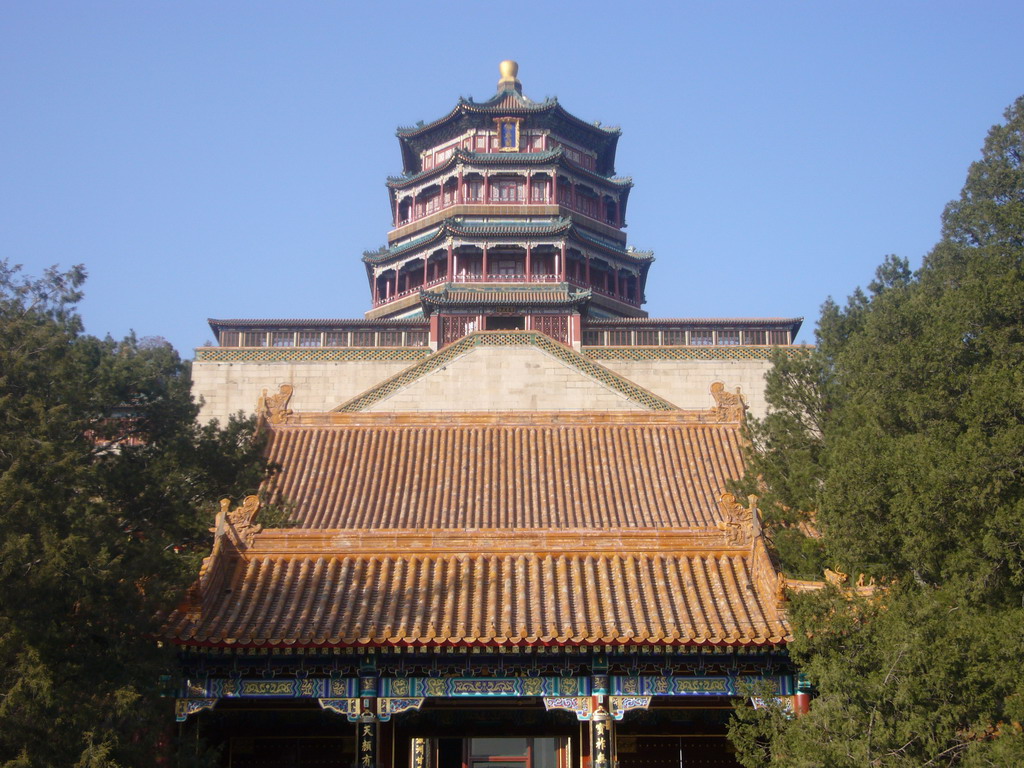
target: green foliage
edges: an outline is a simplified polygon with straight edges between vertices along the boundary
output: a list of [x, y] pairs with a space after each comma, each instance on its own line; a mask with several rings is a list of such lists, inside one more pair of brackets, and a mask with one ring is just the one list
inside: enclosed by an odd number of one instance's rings
[[[770, 416], [752, 425], [751, 473], [760, 476], [764, 507], [778, 557], [791, 575], [813, 576], [824, 563], [852, 574], [863, 572], [899, 582], [873, 602], [851, 600], [835, 591], [794, 601], [795, 656], [819, 692], [809, 716], [781, 723], [758, 711], [739, 711], [732, 728], [745, 765], [802, 766], [1024, 765], [1022, 643], [1024, 574], [1024, 96], [1007, 110], [1005, 125], [993, 127], [958, 199], [948, 205], [943, 217], [943, 238], [913, 275], [902, 260], [888, 257], [867, 292], [856, 291], [844, 307], [826, 303], [818, 329], [818, 347], [806, 356], [778, 366], [769, 379]], [[816, 523], [821, 539], [802, 537], [808, 521]]]
[[217, 499], [227, 492], [237, 496], [258, 486], [263, 471], [251, 423], [233, 422], [224, 429], [196, 426], [187, 367], [168, 345], [127, 339], [121, 342], [86, 337], [74, 309], [85, 275], [79, 266], [64, 274], [52, 269], [39, 280], [26, 279], [5, 262], [0, 262], [0, 692], [0, 766], [108, 766], [153, 765], [156, 743], [170, 721], [170, 704], [157, 698], [158, 677], [169, 667], [168, 651], [153, 641], [157, 610], [173, 603], [194, 573], [197, 541], [205, 551]]

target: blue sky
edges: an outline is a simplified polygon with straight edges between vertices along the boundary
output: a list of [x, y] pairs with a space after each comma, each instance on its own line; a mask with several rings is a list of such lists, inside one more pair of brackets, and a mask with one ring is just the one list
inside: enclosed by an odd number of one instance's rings
[[0, 255], [36, 274], [51, 264], [85, 263], [90, 275], [82, 310], [89, 333], [164, 335], [185, 355], [210, 337], [206, 317], [359, 317], [370, 304], [360, 253], [383, 244], [390, 221], [384, 178], [402, 170], [394, 128], [443, 116], [461, 95], [484, 99], [494, 92], [501, 58], [517, 59], [525, 93], [536, 100], [555, 95], [576, 116], [623, 127], [616, 172], [633, 177], [627, 231], [634, 246], [655, 251], [646, 307], [654, 317], [803, 316], [809, 342], [821, 302], [867, 282], [886, 253], [898, 253], [916, 265], [938, 238], [942, 208], [959, 190], [989, 128], [1024, 89], [1024, 2], [715, 2], [419, 3], [261, 2], [7, 0], [0, 8]]

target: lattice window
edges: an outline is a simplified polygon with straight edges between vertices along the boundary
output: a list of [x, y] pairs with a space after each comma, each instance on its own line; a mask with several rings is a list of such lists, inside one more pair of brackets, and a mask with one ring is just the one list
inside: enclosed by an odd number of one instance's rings
[[271, 346], [276, 347], [287, 347], [294, 346], [295, 339], [294, 332], [283, 332], [280, 331], [271, 333]]
[[441, 318], [441, 338], [442, 344], [449, 344], [465, 336], [475, 329], [475, 318], [468, 316], [447, 316]]
[[757, 329], [759, 330], [745, 330], [743, 333], [744, 343], [750, 345], [766, 345], [766, 332], [763, 330]]
[[712, 329], [692, 329], [690, 332], [690, 343], [695, 346], [710, 345], [714, 345], [714, 333]]
[[352, 346], [357, 347], [370, 347], [375, 346], [374, 332], [370, 331], [356, 331], [352, 333]]
[[412, 347], [426, 347], [429, 343], [429, 334], [425, 331], [407, 331], [406, 345]]
[[380, 331], [379, 345], [385, 347], [395, 347], [402, 346], [402, 331]]
[[324, 345], [330, 347], [345, 347], [349, 346], [349, 333], [344, 331], [327, 331], [325, 334]]
[[268, 345], [267, 337], [267, 333], [263, 331], [252, 331], [246, 332], [242, 335], [242, 346], [247, 347], [264, 347]]
[[321, 345], [321, 332], [304, 331], [298, 332], [298, 346], [303, 347], [317, 347]]
[[608, 330], [608, 340], [607, 342], [609, 346], [628, 346], [632, 345], [632, 331], [628, 330]]
[[556, 340], [564, 343], [568, 343], [568, 316], [546, 315], [538, 315], [532, 317], [532, 328]]
[[717, 343], [720, 345], [740, 345], [740, 331], [737, 329], [724, 329], [717, 332]]
[[773, 345], [786, 345], [790, 343], [789, 332], [786, 330], [768, 330], [768, 344]]
[[238, 331], [221, 331], [219, 335], [219, 345], [223, 347], [235, 347], [239, 346], [240, 335]]
[[659, 341], [658, 335], [658, 331], [654, 330], [638, 330], [636, 333], [636, 344], [642, 346], [653, 346], [658, 345]]
[[582, 344], [585, 346], [604, 346], [604, 335], [603, 331], [595, 330], [584, 330], [582, 333]]
[[669, 346], [681, 346], [686, 344], [686, 335], [684, 330], [680, 329], [668, 329], [663, 332], [663, 344]]
[[473, 180], [464, 182], [464, 191], [466, 202], [479, 202], [483, 200], [483, 181]]
[[490, 192], [492, 201], [507, 202], [515, 202], [523, 199], [521, 182], [517, 180], [500, 179], [496, 179], [491, 181]]

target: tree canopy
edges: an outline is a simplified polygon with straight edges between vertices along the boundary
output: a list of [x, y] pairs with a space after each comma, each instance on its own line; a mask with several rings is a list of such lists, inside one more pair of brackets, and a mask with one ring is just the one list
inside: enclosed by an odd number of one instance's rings
[[165, 342], [99, 339], [84, 334], [75, 308], [86, 273], [79, 267], [30, 280], [7, 262], [0, 262], [0, 766], [151, 766], [171, 719], [169, 702], [159, 699], [160, 677], [173, 667], [154, 638], [158, 610], [172, 604], [194, 574], [218, 498], [253, 490], [262, 478], [260, 452], [249, 423], [234, 420], [224, 428], [196, 425], [188, 367]]
[[1007, 109], [1005, 123], [992, 128], [958, 198], [945, 207], [941, 240], [913, 274], [904, 260], [887, 257], [867, 291], [856, 291], [842, 307], [830, 301], [823, 307], [814, 351], [799, 359], [779, 360], [767, 383], [771, 414], [751, 427], [748, 490], [759, 489], [778, 557], [790, 576], [818, 577], [824, 565], [850, 574], [867, 573], [886, 585], [869, 600], [832, 590], [792, 601], [793, 654], [817, 690], [810, 715], [793, 720], [741, 708], [732, 731], [745, 765], [812, 766], [1024, 765], [1024, 675], [1020, 662], [1024, 646], [1024, 276], [1024, 96]]

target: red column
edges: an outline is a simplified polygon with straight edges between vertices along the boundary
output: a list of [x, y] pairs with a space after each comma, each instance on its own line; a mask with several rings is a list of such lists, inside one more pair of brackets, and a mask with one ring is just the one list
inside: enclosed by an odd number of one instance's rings
[[463, 171], [461, 167], [458, 172], [457, 193], [457, 201], [460, 205], [465, 203]]
[[489, 175], [485, 175], [483, 185], [483, 199], [484, 204], [490, 204], [490, 194]]
[[424, 257], [423, 276], [423, 282], [424, 287], [429, 281], [428, 269], [429, 263], [429, 255]]
[[448, 282], [453, 282], [453, 247], [450, 241], [447, 247], [447, 263], [446, 278]]
[[527, 282], [529, 282], [532, 274], [532, 248], [530, 243], [527, 243], [525, 257], [525, 273]]
[[372, 281], [372, 293], [373, 303], [375, 306], [378, 302], [378, 276], [375, 274], [373, 274]]
[[551, 189], [551, 199], [549, 202], [552, 204], [558, 204], [558, 192], [557, 171], [555, 171], [552, 176]]
[[411, 195], [411, 201], [409, 217], [409, 221], [413, 221], [417, 218], [416, 207], [416, 195]]
[[566, 245], [564, 240], [561, 245], [561, 251], [560, 276], [560, 280], [565, 283], [566, 277]]
[[614, 293], [617, 298], [620, 297], [620, 277], [619, 270], [616, 266], [614, 277]]
[[810, 695], [807, 691], [798, 691], [793, 697], [793, 708], [795, 715], [799, 716], [804, 715], [809, 713]]
[[590, 257], [588, 254], [585, 258], [585, 281], [588, 286], [592, 285], [591, 284], [590, 261]]
[[620, 197], [617, 196], [615, 199], [615, 210], [616, 226], [620, 229], [623, 225], [621, 211]]
[[394, 223], [395, 228], [399, 227], [400, 218], [400, 214], [401, 202], [396, 194], [395, 200]]
[[440, 331], [439, 315], [435, 313], [430, 316], [429, 325], [429, 342], [433, 349], [437, 349], [439, 345], [439, 329]]
[[486, 280], [489, 273], [488, 251], [488, 247], [486, 243], [484, 243], [482, 251], [482, 266], [481, 266], [483, 278]]

